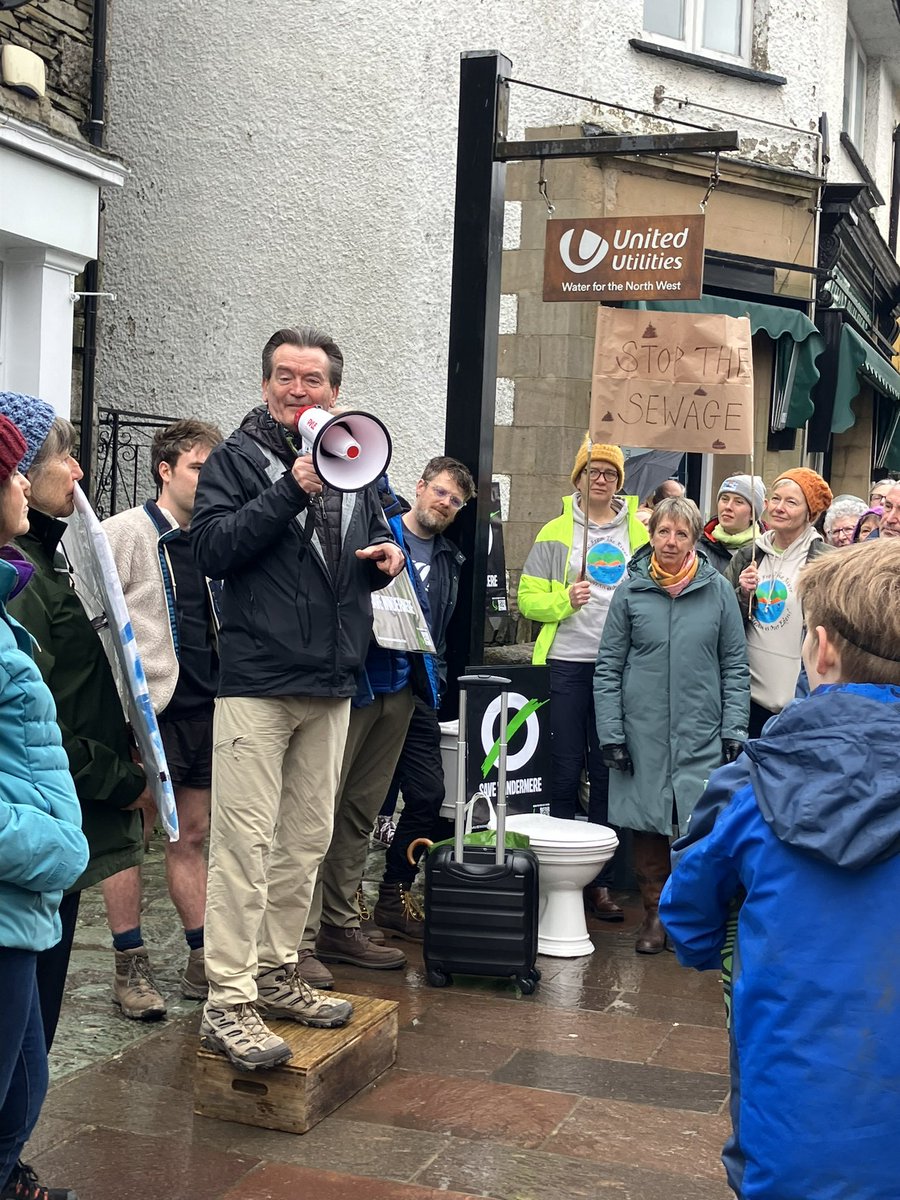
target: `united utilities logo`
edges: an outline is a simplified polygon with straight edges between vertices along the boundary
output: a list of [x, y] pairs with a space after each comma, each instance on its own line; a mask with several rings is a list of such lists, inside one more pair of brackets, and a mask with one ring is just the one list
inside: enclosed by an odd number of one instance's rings
[[572, 243], [576, 229], [572, 228], [562, 234], [559, 245], [560, 254], [563, 262], [570, 271], [580, 274], [593, 270], [604, 260], [610, 248], [608, 240], [589, 229], [583, 229], [579, 243], [577, 263], [572, 256]]

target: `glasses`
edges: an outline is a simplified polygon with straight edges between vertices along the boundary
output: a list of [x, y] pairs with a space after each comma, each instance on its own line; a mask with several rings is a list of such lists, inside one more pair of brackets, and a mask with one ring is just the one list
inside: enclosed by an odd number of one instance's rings
[[438, 500], [449, 504], [452, 509], [457, 512], [465, 506], [466, 502], [443, 487], [430, 483], [429, 486]]
[[618, 473], [614, 470], [609, 469], [605, 470], [597, 468], [591, 468], [589, 472], [589, 476], [592, 481], [597, 481], [601, 479], [609, 483], [618, 482]]

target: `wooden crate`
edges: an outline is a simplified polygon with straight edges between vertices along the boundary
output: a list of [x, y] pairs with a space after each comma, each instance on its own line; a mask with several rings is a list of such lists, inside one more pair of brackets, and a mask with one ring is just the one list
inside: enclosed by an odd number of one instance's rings
[[304, 1133], [390, 1067], [395, 1062], [398, 1026], [398, 1003], [380, 999], [328, 993], [353, 1004], [354, 1015], [345, 1026], [334, 1029], [317, 1029], [289, 1021], [272, 1020], [268, 1026], [290, 1045], [294, 1057], [285, 1065], [273, 1070], [246, 1072], [236, 1071], [224, 1056], [200, 1049], [195, 1076], [194, 1111], [199, 1115], [294, 1133]]

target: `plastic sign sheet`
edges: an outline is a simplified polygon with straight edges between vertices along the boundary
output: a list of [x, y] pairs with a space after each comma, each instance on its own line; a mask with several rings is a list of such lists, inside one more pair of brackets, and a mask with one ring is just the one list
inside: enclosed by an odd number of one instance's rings
[[501, 495], [499, 482], [495, 480], [491, 486], [491, 505], [488, 544], [486, 590], [486, 609], [488, 617], [509, 612], [501, 506]]
[[557, 219], [546, 221], [543, 301], [580, 301], [601, 302], [662, 299], [677, 300], [697, 299], [702, 295], [705, 225], [705, 216], [693, 215], [671, 216]]
[[408, 572], [404, 569], [400, 574], [394, 577], [386, 587], [372, 593], [373, 623], [373, 634], [378, 644], [385, 649], [414, 652], [435, 653], [436, 649], [423, 611]]
[[164, 828], [170, 840], [178, 840], [179, 832], [174, 793], [169, 776], [165, 753], [121, 586], [107, 537], [82, 490], [75, 484], [75, 512], [69, 520], [64, 542], [72, 566], [75, 589], [91, 623], [98, 633], [111, 666], [122, 703], [132, 727], [145, 774]]
[[590, 426], [592, 439], [600, 443], [700, 453], [744, 455], [753, 453], [753, 377], [750, 320], [715, 314], [614, 309], [599, 306], [592, 378]]

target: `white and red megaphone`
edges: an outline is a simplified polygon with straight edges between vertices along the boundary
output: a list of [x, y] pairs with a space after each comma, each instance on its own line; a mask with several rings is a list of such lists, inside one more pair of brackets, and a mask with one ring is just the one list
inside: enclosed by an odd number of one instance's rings
[[325, 484], [341, 492], [357, 491], [376, 481], [387, 470], [392, 454], [392, 442], [387, 429], [377, 417], [361, 411], [343, 411], [333, 414], [318, 406], [308, 406], [297, 411], [295, 423], [304, 445], [304, 451], [312, 455], [314, 469]]

